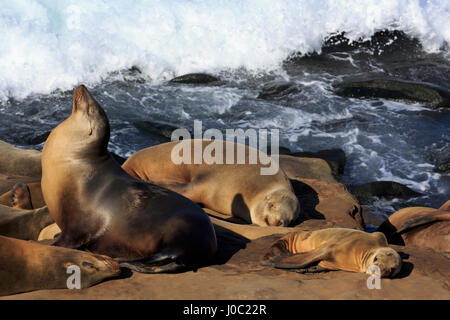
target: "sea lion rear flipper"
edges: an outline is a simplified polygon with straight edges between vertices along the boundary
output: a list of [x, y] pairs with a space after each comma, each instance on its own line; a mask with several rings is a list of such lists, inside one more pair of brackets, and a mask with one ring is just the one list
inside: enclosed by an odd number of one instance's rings
[[413, 218], [401, 224], [397, 231], [398, 235], [406, 232], [413, 228], [439, 221], [445, 221], [450, 220], [450, 211], [446, 211], [444, 212], [438, 212], [435, 214], [428, 214], [426, 215]]
[[128, 269], [142, 273], [172, 273], [184, 270], [186, 269], [186, 266], [177, 262], [174, 256], [161, 253], [153, 255], [152, 257], [146, 259], [134, 261], [118, 261], [120, 267], [128, 268]]
[[275, 268], [286, 269], [302, 269], [312, 265], [313, 264], [318, 263], [322, 260], [327, 259], [329, 250], [324, 247], [319, 247], [314, 250], [307, 252], [303, 253], [299, 253], [292, 255], [281, 255], [273, 260], [273, 264]]

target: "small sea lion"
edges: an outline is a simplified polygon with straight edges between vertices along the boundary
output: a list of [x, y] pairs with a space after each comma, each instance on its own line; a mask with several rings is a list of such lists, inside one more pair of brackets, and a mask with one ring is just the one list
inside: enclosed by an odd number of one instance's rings
[[[395, 277], [399, 272], [402, 265], [402, 261], [400, 255], [393, 249], [388, 247], [387, 241], [384, 235], [380, 232], [368, 233], [358, 230], [341, 228], [329, 228], [315, 231], [302, 231], [291, 233], [278, 240], [264, 257], [262, 263], [264, 265], [285, 269], [301, 269], [309, 271], [340, 270], [366, 273], [371, 274], [370, 266], [374, 265], [380, 268], [380, 277]], [[311, 269], [305, 269], [314, 265], [318, 265]]]
[[386, 237], [389, 243], [399, 245], [412, 245], [431, 248], [439, 252], [450, 253], [450, 210], [448, 210], [448, 200], [440, 209], [436, 209], [427, 207], [411, 207], [402, 209], [396, 212], [380, 225], [377, 231], [382, 232]]
[[72, 114], [52, 131], [45, 143], [42, 154], [42, 194], [52, 216], [62, 231], [54, 245], [72, 248], [84, 247], [94, 253], [104, 254], [121, 261], [122, 265], [137, 271], [150, 273], [163, 272], [171, 272], [197, 268], [209, 262], [217, 251], [217, 241], [212, 224], [207, 214], [195, 203], [181, 195], [153, 184], [135, 179], [126, 173], [107, 150], [110, 134], [109, 121], [102, 107], [98, 104], [82, 84], [74, 91]]
[[[245, 221], [262, 226], [287, 226], [299, 216], [300, 206], [297, 198], [288, 179], [282, 170], [272, 175], [261, 175], [261, 169], [265, 166], [259, 163], [251, 164], [249, 160], [251, 154], [257, 154], [258, 150], [242, 145], [226, 141], [193, 139], [166, 143], [138, 151], [131, 155], [123, 165], [123, 169], [133, 177], [156, 184], [184, 195], [196, 203], [200, 203], [205, 207], [221, 213], [241, 218]], [[186, 144], [192, 156], [197, 150], [202, 155], [215, 144], [219, 143], [224, 157], [227, 156], [228, 150], [234, 150], [233, 154], [234, 158], [233, 164], [227, 164], [225, 160], [220, 163], [183, 163], [177, 164], [172, 161], [172, 151], [179, 147], [179, 143]], [[244, 151], [245, 160], [241, 165], [237, 161], [237, 155], [242, 147]]]
[[119, 264], [108, 257], [71, 249], [44, 245], [27, 241], [0, 236], [0, 295], [6, 295], [44, 289], [61, 289], [68, 288], [68, 282], [70, 275], [68, 268], [72, 266], [78, 267], [80, 272], [80, 287], [85, 288], [89, 287], [107, 278], [113, 277], [120, 274], [120, 269]]

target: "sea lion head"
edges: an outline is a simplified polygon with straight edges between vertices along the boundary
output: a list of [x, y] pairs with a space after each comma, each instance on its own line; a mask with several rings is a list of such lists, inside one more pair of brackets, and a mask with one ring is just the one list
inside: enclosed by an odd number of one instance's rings
[[72, 125], [72, 134], [77, 136], [75, 141], [80, 141], [90, 149], [93, 150], [97, 149], [102, 151], [106, 151], [110, 136], [110, 128], [108, 119], [104, 110], [91, 95], [84, 85], [80, 85], [75, 90], [73, 96], [73, 103], [72, 114], [70, 117]]
[[286, 190], [277, 190], [265, 196], [263, 200], [258, 205], [255, 211], [255, 217], [252, 216], [252, 222], [262, 226], [266, 225], [269, 226], [288, 226], [293, 221], [297, 219], [299, 215], [300, 207], [297, 197], [293, 193]]
[[66, 260], [63, 267], [67, 270], [67, 277], [69, 277], [73, 270], [69, 269], [74, 266], [79, 268], [80, 272], [80, 283], [82, 288], [86, 288], [98, 283], [107, 278], [117, 276], [121, 273], [119, 264], [111, 258], [107, 256], [95, 254], [90, 254], [83, 252], [73, 260], [74, 256], [70, 259]]
[[[394, 277], [400, 272], [402, 265], [402, 260], [399, 254], [394, 249], [386, 247], [376, 249], [372, 257], [372, 263], [369, 265], [376, 265], [380, 270], [380, 277]], [[371, 274], [370, 269], [365, 272]]]

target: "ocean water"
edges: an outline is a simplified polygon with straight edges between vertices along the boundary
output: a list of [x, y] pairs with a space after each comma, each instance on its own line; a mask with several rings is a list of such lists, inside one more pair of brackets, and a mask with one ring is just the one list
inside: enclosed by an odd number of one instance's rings
[[[194, 120], [202, 120], [204, 128], [263, 128], [280, 130], [281, 145], [296, 151], [316, 151], [329, 148], [342, 148], [347, 154], [347, 164], [341, 181], [347, 185], [383, 180], [393, 180], [404, 184], [425, 195], [413, 200], [414, 204], [437, 207], [450, 198], [450, 175], [433, 172], [434, 164], [450, 154], [450, 112], [446, 109], [431, 110], [421, 105], [377, 99], [358, 99], [339, 97], [333, 93], [332, 84], [346, 77], [391, 76], [404, 80], [427, 81], [450, 90], [450, 1], [360, 1], [314, 0], [164, 1], [5, 0], [0, 7], [0, 139], [23, 147], [41, 149], [43, 144], [34, 142], [34, 138], [44, 135], [70, 114], [72, 89], [83, 82], [105, 108], [111, 123], [110, 150], [127, 157], [134, 151], [159, 143], [156, 137], [136, 127], [136, 121], [165, 121], [177, 127], [192, 128]], [[201, 86], [168, 84], [170, 78], [191, 72], [204, 72], [220, 77], [219, 85]], [[273, 81], [288, 81], [296, 90], [286, 95], [267, 100], [257, 98], [264, 85]], [[403, 204], [404, 200], [379, 201], [371, 206], [379, 215], [388, 215]]]

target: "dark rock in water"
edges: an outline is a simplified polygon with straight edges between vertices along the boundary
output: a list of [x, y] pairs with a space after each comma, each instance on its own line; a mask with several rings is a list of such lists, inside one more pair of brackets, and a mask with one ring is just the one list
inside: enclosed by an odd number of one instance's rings
[[[291, 154], [291, 152], [289, 148], [281, 146], [279, 146], [278, 150], [278, 154], [281, 155], [287, 155]], [[270, 145], [269, 145], [267, 149], [267, 154], [270, 155], [272, 154], [272, 149]]]
[[430, 108], [446, 107], [450, 107], [450, 91], [446, 89], [433, 84], [422, 82], [417, 82], [389, 79], [372, 79], [368, 80], [356, 81], [351, 80], [338, 83], [333, 85], [336, 94], [343, 96], [359, 98], [379, 98], [395, 100], [399, 100], [411, 103], [421, 103]]
[[279, 81], [275, 81], [265, 84], [262, 89], [262, 90], [257, 97], [257, 99], [262, 99], [267, 100], [278, 99], [282, 98], [287, 95], [292, 93], [296, 93], [300, 91], [293, 82]]
[[160, 121], [156, 122], [157, 121], [136, 121], [133, 123], [135, 127], [139, 129], [155, 135], [160, 138], [163, 142], [167, 142], [171, 141], [171, 138], [172, 132], [180, 128], [168, 123]]
[[30, 137], [26, 139], [25, 143], [28, 145], [37, 145], [43, 143], [41, 142], [45, 142], [51, 132], [49, 131], [45, 132], [45, 133]]
[[208, 83], [220, 81], [221, 80], [213, 76], [207, 74], [197, 73], [191, 73], [193, 74], [188, 74], [173, 78], [173, 79], [168, 82], [172, 83], [191, 84], [208, 84]]
[[446, 173], [450, 172], [450, 159], [441, 163], [437, 164], [434, 170], [435, 172], [442, 173]]
[[362, 214], [367, 227], [368, 224], [374, 227], [377, 227], [383, 223], [385, 219], [379, 214], [376, 214], [378, 213], [372, 211], [370, 207], [362, 205]]
[[110, 152], [111, 155], [121, 166], [127, 159], [120, 156], [112, 152]]
[[380, 198], [392, 199], [395, 198], [407, 199], [417, 197], [423, 194], [416, 192], [405, 186], [399, 183], [391, 181], [377, 181], [359, 185], [351, 185], [347, 187], [353, 195], [357, 198], [359, 202], [365, 204], [370, 202], [371, 198], [377, 197]]
[[398, 30], [381, 30], [372, 35], [370, 39], [365, 39], [361, 38], [356, 41], [351, 41], [346, 36], [345, 32], [334, 34], [330, 36], [326, 39], [322, 48], [322, 53], [348, 52], [364, 49], [371, 52], [374, 57], [397, 59], [420, 55], [423, 49], [419, 39], [410, 37], [402, 31]]
[[299, 152], [291, 153], [290, 155], [298, 157], [315, 158], [319, 158], [325, 160], [328, 164], [332, 170], [333, 175], [336, 177], [340, 176], [344, 173], [344, 169], [346, 162], [346, 157], [345, 152], [341, 149], [329, 149], [327, 150], [323, 150], [316, 152]]

